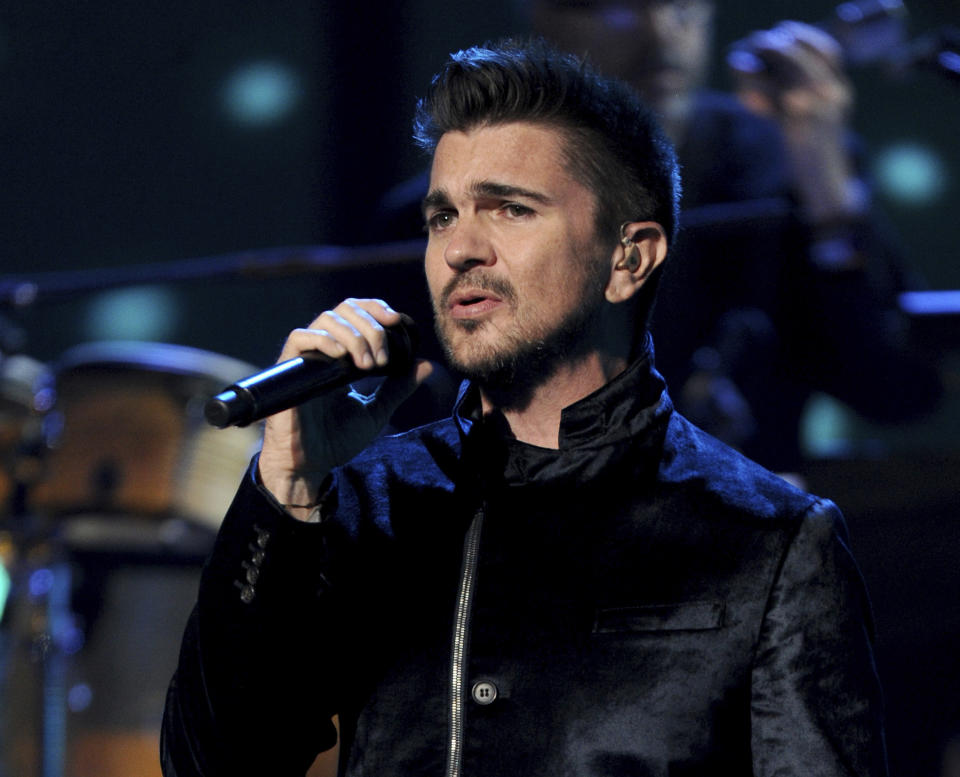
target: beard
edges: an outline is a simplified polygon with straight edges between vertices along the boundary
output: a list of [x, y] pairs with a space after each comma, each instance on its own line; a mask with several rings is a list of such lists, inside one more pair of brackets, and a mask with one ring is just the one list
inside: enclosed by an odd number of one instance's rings
[[[578, 279], [583, 291], [582, 304], [574, 306], [561, 320], [548, 327], [525, 316], [516, 291], [510, 281], [475, 270], [452, 279], [434, 302], [436, 333], [450, 366], [463, 376], [479, 384], [503, 409], [524, 407], [537, 387], [550, 379], [560, 365], [574, 362], [596, 348], [596, 333], [599, 329], [603, 285], [606, 279], [597, 273]], [[459, 287], [468, 284], [473, 288], [494, 293], [512, 309], [514, 316], [508, 327], [500, 327], [485, 320], [453, 320], [444, 316], [447, 300]], [[483, 340], [479, 335], [482, 329], [497, 326], [497, 341]]]

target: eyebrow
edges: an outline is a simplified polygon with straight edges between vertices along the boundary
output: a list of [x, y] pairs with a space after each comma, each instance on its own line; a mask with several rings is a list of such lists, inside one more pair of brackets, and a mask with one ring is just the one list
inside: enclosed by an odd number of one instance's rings
[[435, 189], [428, 193], [421, 203], [421, 210], [424, 215], [431, 209], [438, 209], [450, 207], [452, 203], [446, 191], [442, 189]]
[[[472, 197], [478, 199], [493, 197], [498, 198], [509, 198], [520, 197], [527, 198], [545, 205], [551, 204], [553, 200], [545, 194], [513, 185], [484, 180], [475, 182], [470, 187], [469, 192]], [[441, 188], [432, 191], [423, 199], [421, 208], [424, 214], [430, 209], [451, 207], [452, 202], [447, 192]]]
[[542, 193], [517, 186], [490, 181], [478, 181], [471, 186], [470, 193], [475, 197], [499, 197], [504, 198], [523, 197], [546, 205], [552, 202], [551, 198]]

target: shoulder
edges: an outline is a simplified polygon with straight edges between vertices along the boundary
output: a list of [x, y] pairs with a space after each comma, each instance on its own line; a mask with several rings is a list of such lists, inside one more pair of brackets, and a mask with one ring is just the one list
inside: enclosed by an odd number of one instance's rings
[[750, 112], [733, 96], [715, 92], [705, 92], [698, 95], [690, 125], [695, 131], [690, 132], [677, 149], [684, 167], [684, 182], [690, 184], [690, 195], [696, 201], [686, 205], [784, 195], [789, 186], [786, 154], [781, 131], [773, 121]]
[[341, 469], [341, 480], [371, 484], [371, 481], [384, 481], [390, 485], [402, 484], [423, 485], [452, 481], [460, 452], [459, 431], [451, 418], [446, 418], [397, 434], [386, 435], [378, 439]]
[[794, 524], [803, 518], [821, 516], [828, 525], [840, 519], [839, 512], [831, 502], [798, 489], [784, 479], [741, 454], [697, 427], [678, 413], [674, 413], [668, 425], [660, 471], [660, 484], [668, 492], [676, 493], [723, 511], [725, 515], [743, 520]]
[[694, 125], [699, 129], [711, 130], [738, 138], [771, 141], [779, 137], [780, 133], [775, 122], [749, 111], [735, 96], [721, 92], [705, 91], [698, 94], [694, 108]]

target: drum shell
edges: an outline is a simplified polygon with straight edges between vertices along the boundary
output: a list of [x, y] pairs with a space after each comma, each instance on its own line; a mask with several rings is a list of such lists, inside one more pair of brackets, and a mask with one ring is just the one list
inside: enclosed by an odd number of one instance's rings
[[260, 440], [258, 427], [215, 429], [203, 421], [202, 408], [207, 399], [228, 384], [256, 370], [251, 365], [216, 354], [168, 344], [100, 343], [88, 344], [68, 353], [55, 373], [53, 391], [56, 397], [47, 421], [49, 450], [43, 477], [31, 490], [29, 504], [36, 511], [60, 515], [111, 514], [184, 518], [216, 529]]
[[[167, 688], [176, 666], [180, 638], [195, 597], [200, 575], [199, 564], [129, 563], [105, 552], [72, 553], [49, 565], [21, 568], [10, 612], [0, 636], [0, 690], [5, 703], [0, 706], [0, 774], [33, 777], [54, 773], [69, 777], [160, 777], [159, 752], [160, 722]], [[53, 569], [62, 592], [52, 597], [37, 597], [33, 578]]]

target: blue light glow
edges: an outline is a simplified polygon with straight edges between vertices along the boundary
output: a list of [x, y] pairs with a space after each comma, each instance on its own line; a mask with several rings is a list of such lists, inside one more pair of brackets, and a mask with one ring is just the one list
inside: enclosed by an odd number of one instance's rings
[[960, 316], [960, 290], [936, 290], [934, 291], [926, 291], [904, 292], [899, 295], [899, 301], [901, 309], [908, 314], [923, 316]]
[[174, 331], [178, 314], [176, 299], [168, 290], [151, 287], [132, 287], [105, 292], [93, 300], [87, 311], [84, 327], [85, 338], [92, 340], [165, 340], [170, 338]]
[[30, 575], [28, 587], [31, 596], [35, 598], [41, 598], [48, 595], [52, 589], [55, 579], [53, 572], [47, 568], [41, 568], [36, 570]]
[[936, 152], [932, 149], [918, 143], [907, 142], [890, 146], [878, 155], [875, 162], [875, 174], [880, 188], [887, 196], [904, 204], [920, 206], [929, 204], [943, 194], [947, 185], [947, 174], [945, 166]]
[[67, 697], [68, 708], [73, 712], [81, 712], [88, 709], [93, 699], [93, 693], [91, 687], [86, 683], [82, 682], [70, 687]]
[[938, 62], [943, 69], [955, 74], [960, 74], [960, 53], [952, 51], [943, 51], [938, 56]]
[[299, 76], [290, 66], [279, 62], [261, 61], [247, 64], [237, 69], [226, 81], [222, 94], [224, 105], [229, 115], [238, 123], [249, 126], [264, 126], [277, 123], [287, 117], [299, 103], [303, 90]]
[[10, 576], [2, 562], [0, 559], [0, 619], [2, 619], [4, 612], [6, 603], [8, 599], [12, 583]]

